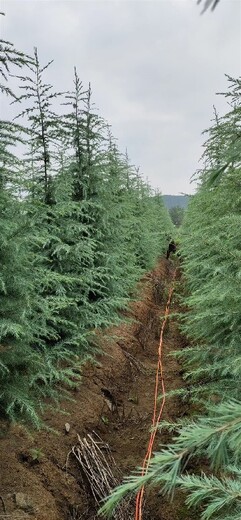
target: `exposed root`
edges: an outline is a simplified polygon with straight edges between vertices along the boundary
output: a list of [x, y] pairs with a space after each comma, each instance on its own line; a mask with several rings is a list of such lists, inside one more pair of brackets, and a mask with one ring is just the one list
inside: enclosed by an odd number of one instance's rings
[[127, 351], [121, 347], [122, 349], [123, 354], [125, 355], [129, 362], [132, 367], [133, 367], [139, 372], [143, 374], [146, 374], [150, 372], [150, 369], [146, 368], [146, 366], [142, 362], [138, 360], [132, 355]]
[[6, 508], [4, 500], [2, 496], [0, 496], [0, 502], [1, 500], [3, 510], [6, 515]]

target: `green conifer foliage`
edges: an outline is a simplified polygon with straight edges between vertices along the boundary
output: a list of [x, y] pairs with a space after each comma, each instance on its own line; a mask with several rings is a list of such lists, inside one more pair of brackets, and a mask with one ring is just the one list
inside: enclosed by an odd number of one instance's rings
[[103, 236], [102, 245], [103, 251], [107, 256], [108, 280], [107, 288], [110, 296], [116, 294], [116, 308], [125, 306], [137, 280], [140, 277], [141, 271], [136, 261], [134, 234], [135, 215], [133, 213], [135, 206], [135, 194], [133, 184], [133, 173], [129, 164], [127, 156], [125, 157], [119, 152], [113, 138], [109, 133], [109, 142], [106, 157], [105, 186], [105, 190], [103, 193], [104, 215], [103, 222]]
[[[30, 347], [29, 348], [30, 336], [29, 326], [27, 319], [29, 279], [26, 270], [26, 258], [22, 236], [19, 232], [19, 227], [21, 231], [21, 213], [17, 203], [1, 186], [0, 199], [0, 205], [1, 217], [0, 221], [1, 231], [0, 257], [1, 273], [1, 292], [0, 315], [0, 360], [1, 366], [0, 373], [1, 385], [0, 406], [2, 411], [7, 411], [13, 417], [18, 400], [19, 408], [24, 407], [25, 399], [27, 407], [28, 395], [26, 381], [26, 377], [31, 364]], [[21, 384], [19, 381], [22, 372]]]
[[[21, 189], [20, 177], [22, 165], [22, 161], [16, 156], [15, 146], [22, 141], [21, 133], [23, 129], [18, 125], [10, 121], [0, 121], [0, 261], [0, 290], [1, 294], [0, 313], [0, 413], [12, 419], [31, 419], [35, 426], [39, 425], [38, 411], [38, 392], [31, 380], [38, 370], [40, 360], [31, 348], [31, 325], [28, 319], [28, 315], [31, 304], [32, 287], [29, 258], [26, 252], [26, 231], [28, 227], [26, 217], [22, 211], [22, 205], [18, 199]], [[16, 66], [23, 67], [30, 59], [22, 53], [16, 51], [11, 43], [1, 41], [1, 50], [2, 68], [0, 72], [3, 82], [1, 86], [1, 92], [15, 99], [15, 94], [8, 85], [9, 72]]]
[[33, 63], [27, 65], [31, 76], [17, 76], [21, 83], [20, 87], [23, 93], [14, 101], [22, 104], [21, 105], [22, 110], [17, 117], [27, 119], [28, 128], [30, 129], [30, 139], [28, 139], [28, 143], [30, 159], [34, 172], [33, 185], [34, 183], [34, 193], [38, 192], [38, 199], [49, 205], [53, 204], [54, 200], [52, 184], [52, 179], [54, 171], [54, 148], [58, 143], [58, 134], [57, 117], [52, 108], [52, 102], [59, 94], [52, 92], [52, 85], [43, 82], [43, 74], [48, 68], [51, 65], [52, 61], [41, 68], [37, 50], [35, 47], [34, 52], [34, 58]]
[[[65, 104], [71, 107], [72, 111], [63, 117], [63, 124], [67, 134], [66, 140], [69, 144], [69, 159], [63, 179], [68, 179], [72, 207], [76, 207], [77, 212], [74, 217], [78, 216], [78, 224], [82, 233], [75, 240], [79, 250], [85, 252], [83, 261], [80, 265], [79, 274], [83, 290], [77, 294], [84, 294], [80, 309], [81, 315], [78, 320], [87, 331], [91, 329], [113, 323], [119, 318], [117, 312], [120, 308], [122, 302], [118, 293], [113, 287], [112, 280], [120, 275], [116, 264], [111, 262], [114, 258], [112, 246], [116, 232], [116, 223], [113, 211], [111, 221], [109, 217], [109, 206], [113, 207], [109, 187], [108, 168], [105, 148], [106, 140], [105, 133], [106, 125], [100, 117], [93, 112], [92, 107], [90, 86], [85, 93], [75, 69], [74, 82], [75, 91], [67, 93], [67, 100]], [[111, 236], [111, 243], [107, 249], [107, 236]], [[88, 315], [88, 320], [82, 319]], [[71, 262], [71, 255], [68, 260]], [[76, 261], [74, 266], [76, 270]]]
[[240, 457], [241, 437], [241, 409], [240, 392], [241, 360], [241, 272], [240, 268], [241, 252], [241, 146], [240, 131], [241, 109], [240, 99], [241, 81], [229, 79], [231, 89], [227, 95], [232, 108], [227, 115], [221, 118], [216, 115], [214, 125], [210, 130], [204, 153], [205, 167], [199, 174], [200, 187], [197, 194], [192, 197], [184, 220], [181, 248], [185, 280], [188, 293], [185, 302], [189, 309], [183, 319], [183, 329], [190, 338], [191, 346], [180, 351], [179, 355], [186, 369], [187, 389], [186, 395], [198, 405], [196, 414], [190, 419], [186, 419], [175, 424], [161, 423], [159, 428], [166, 428], [175, 433], [172, 442], [153, 456], [147, 475], [143, 478], [139, 475], [128, 477], [122, 486], [115, 490], [102, 510], [108, 515], [117, 502], [128, 492], [135, 491], [144, 484], [156, 484], [171, 497], [176, 487], [183, 489], [187, 495], [187, 505], [198, 507], [198, 514], [201, 519], [238, 520], [241, 516], [241, 461]]
[[[10, 42], [0, 39], [0, 76], [1, 80], [0, 87], [0, 92], [13, 98], [17, 98], [15, 94], [11, 88], [8, 83], [9, 77], [10, 72], [15, 68], [21, 69], [23, 66], [32, 61], [30, 57], [20, 51], [16, 50], [13, 44]], [[1, 12], [0, 15], [4, 15]]]
[[136, 228], [136, 247], [137, 261], [145, 271], [146, 270], [153, 268], [156, 262], [157, 256], [161, 256], [166, 250], [169, 240], [169, 238], [173, 236], [173, 225], [170, 217], [164, 205], [162, 197], [158, 192], [155, 194], [148, 184], [144, 184], [141, 179], [138, 179], [138, 187], [139, 195], [137, 201], [136, 210], [138, 217], [138, 232]]
[[[8, 70], [7, 59], [19, 66], [27, 65], [27, 72], [19, 75], [21, 94], [13, 97], [15, 106], [20, 105], [19, 119], [25, 126], [7, 121], [0, 123], [0, 183], [1, 231], [0, 258], [1, 269], [0, 350], [0, 375], [2, 386], [0, 409], [11, 418], [19, 420], [31, 419], [35, 425], [40, 425], [39, 412], [46, 396], [58, 398], [61, 388], [73, 384], [73, 375], [85, 360], [93, 356], [96, 348], [96, 330], [107, 327], [122, 320], [120, 311], [126, 306], [142, 272], [151, 268], [166, 246], [165, 233], [171, 229], [171, 223], [160, 196], [154, 194], [129, 163], [128, 157], [121, 154], [110, 134], [107, 123], [97, 114], [92, 103], [91, 87], [84, 89], [75, 69], [73, 91], [66, 94], [62, 104], [68, 106], [68, 113], [58, 115], [56, 107], [60, 97], [44, 79], [51, 62], [41, 67], [36, 48], [33, 58], [24, 58], [8, 43], [3, 49], [5, 58], [4, 81]], [[11, 88], [2, 90], [11, 95]]]

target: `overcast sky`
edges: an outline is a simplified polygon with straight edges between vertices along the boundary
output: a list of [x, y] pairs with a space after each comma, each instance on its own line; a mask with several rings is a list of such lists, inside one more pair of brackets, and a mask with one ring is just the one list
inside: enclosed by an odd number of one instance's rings
[[164, 194], [191, 193], [194, 188], [189, 179], [198, 167], [204, 138], [201, 134], [204, 129], [210, 126], [213, 112], [212, 105], [216, 105], [221, 114], [227, 110], [226, 101], [214, 93], [228, 90], [225, 73], [238, 78], [241, 70], [241, 0], [221, 0], [214, 12], [208, 11], [201, 16], [201, 7], [193, 0], [3, 0], [0, 8], [7, 15], [1, 18], [3, 38], [13, 42], [18, 49], [30, 54], [34, 46], [38, 47], [39, 56], [42, 64], [55, 59], [47, 77], [57, 90], [71, 89], [73, 69], [75, 65], [84, 84], [91, 82], [94, 100], [101, 115], [109, 122], [123, 152], [127, 146], [131, 160], [149, 180], [153, 187], [159, 187]]

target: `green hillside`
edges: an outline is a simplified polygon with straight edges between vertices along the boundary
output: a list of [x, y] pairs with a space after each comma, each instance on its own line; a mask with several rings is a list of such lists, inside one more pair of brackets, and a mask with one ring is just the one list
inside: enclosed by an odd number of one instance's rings
[[163, 195], [163, 197], [164, 203], [168, 210], [169, 209], [178, 206], [185, 209], [186, 208], [188, 203], [189, 197], [188, 195]]

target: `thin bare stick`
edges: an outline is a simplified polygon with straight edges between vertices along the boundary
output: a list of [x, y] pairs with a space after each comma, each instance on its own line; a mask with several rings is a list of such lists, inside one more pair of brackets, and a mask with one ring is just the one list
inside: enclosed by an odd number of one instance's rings
[[[103, 442], [99, 435], [93, 432], [93, 435], [89, 434], [86, 437], [82, 438], [78, 435], [78, 443], [74, 446], [72, 448], [71, 452], [80, 465], [82, 472], [86, 478], [90, 487], [90, 490], [96, 504], [97, 508], [99, 508], [101, 503], [121, 481], [121, 476], [108, 444]], [[129, 498], [122, 501], [117, 507], [113, 514], [113, 520], [133, 520], [133, 500]], [[112, 470], [113, 467], [115, 470], [115, 476]]]

